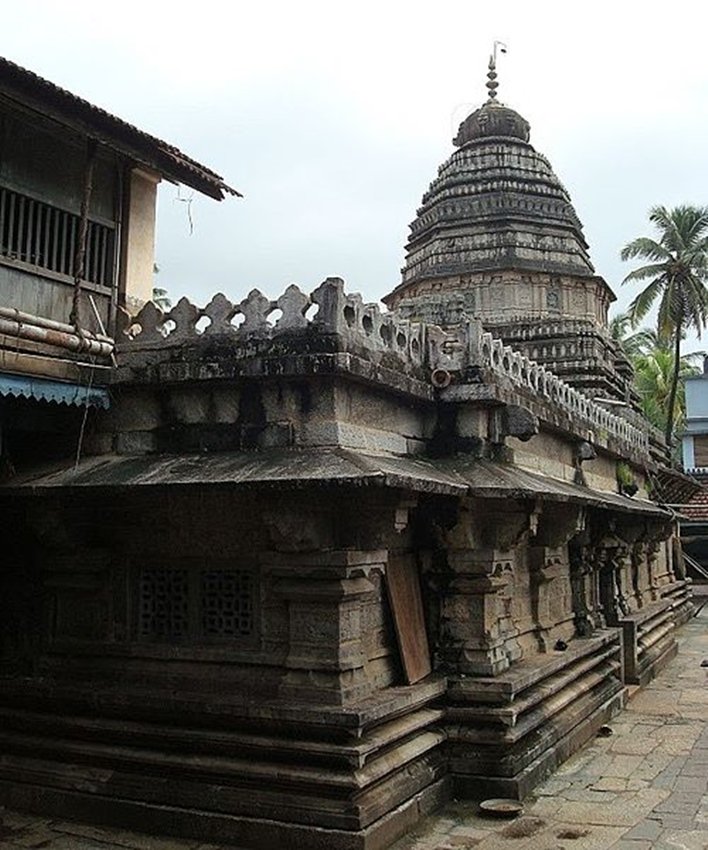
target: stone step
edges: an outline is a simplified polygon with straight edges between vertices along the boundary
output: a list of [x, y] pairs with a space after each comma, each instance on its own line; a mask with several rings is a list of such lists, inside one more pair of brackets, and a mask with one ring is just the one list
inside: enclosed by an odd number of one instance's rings
[[300, 736], [315, 739], [328, 738], [362, 737], [364, 731], [427, 706], [445, 693], [446, 683], [445, 676], [433, 675], [414, 685], [387, 688], [367, 698], [344, 705], [311, 705], [282, 700], [260, 701], [249, 700], [247, 695], [205, 695], [200, 693], [103, 686], [80, 682], [65, 683], [50, 679], [29, 679], [14, 677], [0, 679], [0, 705], [41, 712], [50, 707], [53, 713], [61, 715], [78, 715], [118, 719], [129, 718], [160, 724], [192, 725], [197, 728], [246, 729], [276, 731], [278, 735], [295, 730]]
[[467, 693], [473, 694], [475, 703], [489, 703], [503, 705], [514, 701], [521, 693], [566, 669], [573, 663], [603, 651], [605, 647], [613, 646], [618, 650], [620, 637], [616, 629], [599, 630], [593, 637], [573, 640], [565, 651], [537, 655], [517, 663], [501, 675], [494, 677], [471, 676], [467, 678], [451, 678], [447, 697], [451, 702], [468, 701]]
[[562, 691], [563, 688], [576, 680], [582, 675], [602, 666], [604, 672], [608, 671], [608, 662], [619, 655], [619, 646], [615, 644], [603, 649], [595, 655], [583, 658], [575, 663], [571, 663], [563, 670], [541, 680], [539, 684], [528, 688], [500, 706], [490, 705], [486, 702], [476, 705], [474, 687], [466, 688], [467, 704], [461, 704], [462, 689], [458, 689], [455, 695], [460, 702], [445, 709], [448, 719], [469, 719], [477, 717], [482, 721], [491, 722], [511, 727], [516, 726], [522, 716], [550, 697]]
[[348, 773], [306, 765], [279, 764], [214, 757], [177, 755], [135, 747], [131, 748], [28, 736], [0, 734], [0, 781], [67, 792], [88, 791], [102, 798], [128, 799], [151, 805], [173, 804], [211, 812], [256, 816], [349, 829], [361, 829], [444, 775], [445, 765], [441, 746], [445, 735], [440, 731], [423, 732], [395, 746], [360, 770]]
[[397, 742], [441, 721], [443, 709], [423, 709], [374, 727], [357, 739], [333, 740], [320, 740], [271, 734], [263, 735], [236, 728], [232, 731], [171, 726], [162, 724], [75, 715], [61, 715], [0, 706], [0, 726], [7, 732], [33, 734], [38, 736], [121, 745], [142, 746], [175, 753], [208, 754], [236, 757], [262, 759], [280, 762], [299, 761], [306, 757], [309, 763], [334, 766], [361, 768], [371, 759]]

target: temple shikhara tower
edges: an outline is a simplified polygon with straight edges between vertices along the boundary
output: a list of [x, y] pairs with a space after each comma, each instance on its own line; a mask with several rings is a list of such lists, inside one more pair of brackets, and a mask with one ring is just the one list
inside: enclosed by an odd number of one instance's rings
[[87, 410], [69, 456], [4, 477], [0, 491], [5, 532], [0, 583], [0, 802], [10, 807], [267, 850], [382, 850], [448, 798], [523, 797], [623, 708], [629, 689], [644, 686], [677, 652], [676, 630], [692, 613], [691, 601], [667, 486], [689, 486], [668, 468], [666, 446], [634, 409], [627, 364], [606, 332], [611, 289], [594, 271], [572, 202], [545, 158], [531, 147], [526, 119], [497, 101], [496, 69], [490, 63], [488, 101], [465, 120], [411, 227], [402, 283], [384, 298], [388, 311], [349, 292], [340, 278], [287, 287], [278, 295], [217, 292], [204, 306], [183, 298], [166, 313], [151, 301], [107, 327], [106, 408]]
[[616, 298], [604, 279], [595, 273], [579, 220], [569, 196], [546, 158], [530, 144], [530, 125], [519, 113], [498, 102], [495, 62], [492, 57], [488, 74], [488, 101], [463, 121], [453, 142], [457, 149], [439, 169], [411, 226], [401, 284], [383, 300], [403, 316], [448, 326], [459, 323], [461, 316], [479, 317], [487, 330], [549, 368], [573, 386], [585, 389], [591, 395], [628, 400], [629, 363], [607, 336], [608, 307]]

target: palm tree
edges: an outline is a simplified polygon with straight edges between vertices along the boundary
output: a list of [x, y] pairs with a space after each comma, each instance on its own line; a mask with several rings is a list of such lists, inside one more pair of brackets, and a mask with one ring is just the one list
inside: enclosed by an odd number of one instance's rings
[[620, 346], [625, 355], [631, 362], [637, 357], [665, 344], [664, 340], [660, 340], [657, 331], [649, 328], [643, 328], [636, 330], [629, 313], [619, 313], [611, 318], [609, 324], [610, 337]]
[[[634, 370], [634, 385], [639, 395], [643, 413], [655, 427], [673, 432], [682, 425], [685, 415], [685, 396], [683, 379], [700, 373], [700, 369], [693, 361], [702, 356], [703, 352], [695, 352], [680, 357], [679, 370], [680, 381], [675, 396], [673, 419], [669, 419], [669, 401], [675, 369], [674, 354], [670, 346], [663, 345], [658, 341], [654, 346], [646, 349], [632, 359]], [[648, 340], [653, 332], [647, 331]]]
[[700, 337], [708, 315], [708, 291], [705, 284], [708, 277], [708, 207], [694, 207], [684, 205], [668, 210], [663, 205], [650, 209], [649, 220], [657, 230], [658, 240], [648, 237], [640, 237], [627, 244], [621, 251], [622, 261], [639, 258], [650, 262], [635, 269], [626, 276], [622, 283], [649, 280], [648, 286], [631, 302], [628, 312], [635, 327], [640, 323], [658, 299], [659, 303], [657, 330], [660, 337], [671, 338], [673, 345], [673, 367], [667, 403], [665, 433], [666, 445], [671, 445], [681, 362], [680, 352], [681, 340], [687, 330], [695, 329]]
[[[674, 370], [673, 339], [660, 335], [656, 329], [644, 327], [635, 330], [629, 313], [620, 313], [611, 318], [609, 326], [610, 336], [621, 347], [632, 366], [632, 383], [639, 396], [641, 408], [646, 418], [657, 428], [665, 433], [668, 417], [668, 402]], [[696, 362], [705, 357], [706, 351], [696, 351], [681, 356], [679, 368], [679, 384], [677, 389], [672, 427], [674, 431], [682, 425], [685, 414], [685, 399], [683, 379], [701, 372]]]

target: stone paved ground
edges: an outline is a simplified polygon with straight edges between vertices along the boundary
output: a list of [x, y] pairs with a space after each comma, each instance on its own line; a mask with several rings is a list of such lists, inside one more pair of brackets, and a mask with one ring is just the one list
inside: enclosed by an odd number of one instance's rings
[[524, 814], [515, 820], [503, 822], [480, 817], [473, 803], [451, 803], [442, 813], [427, 820], [417, 831], [396, 843], [391, 850], [606, 850], [706, 850], [708, 843], [708, 667], [701, 667], [701, 662], [708, 659], [708, 603], [698, 617], [682, 628], [679, 655], [655, 681], [631, 699], [626, 710], [612, 721], [613, 736], [596, 739], [559, 768], [552, 777], [536, 789], [534, 798], [527, 801]]
[[[598, 738], [562, 766], [527, 802], [523, 816], [504, 822], [480, 818], [473, 803], [452, 803], [439, 814], [429, 818], [413, 833], [396, 843], [391, 850], [603, 850], [708, 850], [708, 668], [700, 665], [708, 656], [708, 604], [699, 616], [682, 629], [680, 656], [657, 679], [631, 700], [626, 711], [612, 722], [613, 736]], [[196, 841], [182, 841], [17, 814], [0, 809], [0, 849], [13, 850], [32, 848], [52, 850], [228, 850]]]

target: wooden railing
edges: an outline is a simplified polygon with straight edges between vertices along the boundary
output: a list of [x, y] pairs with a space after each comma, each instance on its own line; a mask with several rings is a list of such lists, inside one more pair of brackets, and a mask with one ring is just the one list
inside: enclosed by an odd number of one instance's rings
[[[0, 259], [12, 261], [72, 278], [74, 274], [74, 263], [80, 216], [12, 190], [0, 187]], [[90, 220], [88, 226], [84, 281], [108, 287], [112, 286], [115, 251], [115, 232], [112, 227]]]

